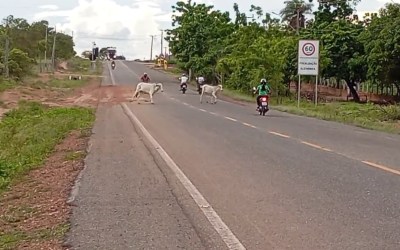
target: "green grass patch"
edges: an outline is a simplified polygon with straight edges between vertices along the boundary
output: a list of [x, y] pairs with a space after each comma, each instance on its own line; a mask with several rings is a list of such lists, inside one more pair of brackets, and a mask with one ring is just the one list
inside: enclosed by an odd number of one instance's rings
[[54, 228], [43, 229], [30, 232], [25, 232], [16, 230], [9, 232], [0, 232], [0, 249], [9, 250], [16, 249], [18, 245], [19, 245], [27, 241], [39, 241], [57, 239], [62, 239], [69, 230], [69, 224], [61, 224]]
[[95, 116], [93, 109], [77, 107], [70, 108], [62, 107], [49, 108], [39, 103], [23, 101], [19, 103], [19, 108], [8, 112], [0, 123], [0, 191], [4, 190], [10, 183], [14, 179], [29, 170], [41, 165], [53, 150], [55, 146], [59, 143], [73, 130], [86, 130], [92, 126]]
[[16, 82], [15, 81], [10, 79], [11, 80], [8, 80], [0, 78], [0, 92], [2, 92], [9, 89], [14, 88], [16, 86]]
[[68, 71], [73, 73], [80, 74], [91, 74], [102, 75], [103, 71], [103, 65], [101, 61], [99, 60], [96, 61], [96, 70], [93, 71], [91, 67], [91, 61], [87, 59], [85, 59], [78, 57], [74, 57], [67, 61], [68, 69]]
[[89, 82], [92, 78], [93, 77], [87, 77], [83, 76], [82, 79], [78, 80], [69, 80], [67, 75], [65, 78], [61, 79], [56, 78], [51, 76], [50, 80], [46, 81], [40, 80], [33, 80], [24, 85], [26, 85], [36, 89], [50, 89], [48, 88], [64, 89], [68, 90], [78, 88], [83, 86]]
[[[289, 113], [321, 119], [323, 120], [334, 121], [357, 126], [369, 129], [393, 133], [400, 134], [400, 105], [382, 106], [370, 103], [366, 104], [360, 104], [352, 102], [337, 102], [318, 104], [316, 107], [313, 102], [309, 102], [302, 100], [300, 104], [300, 108], [297, 108], [297, 100], [286, 98], [279, 98], [280, 100], [278, 104], [278, 97], [271, 97], [271, 105], [273, 109]], [[255, 103], [255, 98], [248, 94], [242, 93], [237, 91], [224, 88], [223, 94], [236, 100]]]

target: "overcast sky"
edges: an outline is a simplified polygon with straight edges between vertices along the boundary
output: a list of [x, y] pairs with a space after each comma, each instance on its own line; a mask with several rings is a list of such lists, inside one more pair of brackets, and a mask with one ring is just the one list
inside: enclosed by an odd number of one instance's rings
[[[31, 22], [44, 19], [49, 21], [51, 26], [56, 26], [58, 30], [71, 34], [74, 30], [75, 50], [80, 54], [83, 50], [90, 49], [94, 40], [98, 47], [115, 46], [118, 54], [122, 54], [130, 59], [150, 57], [150, 35], [157, 35], [154, 42], [154, 53], [159, 53], [161, 49], [160, 45], [160, 29], [169, 28], [171, 23], [171, 6], [177, 2], [173, 0], [30, 0], [14, 0], [10, 1], [1, 0], [8, 3], [0, 3], [0, 16], [3, 18], [9, 15], [24, 18]], [[237, 2], [242, 11], [247, 11], [251, 4], [262, 7], [266, 12], [278, 12], [282, 9], [284, 0], [238, 0], [234, 1], [220, 0], [199, 0], [198, 2], [212, 3], [216, 9], [232, 11], [233, 3]], [[363, 0], [356, 10], [361, 12], [376, 11], [391, 0]], [[400, 2], [400, 0], [392, 0], [396, 2]]]

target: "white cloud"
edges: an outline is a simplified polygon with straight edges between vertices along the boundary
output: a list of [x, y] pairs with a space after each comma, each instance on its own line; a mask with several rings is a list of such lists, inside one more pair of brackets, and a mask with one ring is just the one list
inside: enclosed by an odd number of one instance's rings
[[51, 5], [51, 4], [49, 5], [43, 5], [39, 6], [40, 9], [55, 10], [59, 9], [60, 8], [56, 5]]
[[121, 5], [112, 0], [79, 0], [78, 6], [69, 10], [44, 11], [36, 14], [33, 19], [44, 19], [54, 17], [61, 17], [65, 19], [65, 22], [58, 22], [56, 26], [58, 30], [68, 33], [74, 32], [75, 49], [79, 54], [84, 50], [91, 48], [92, 41], [95, 41], [99, 47], [113, 46], [117, 47], [118, 54], [123, 54], [130, 58], [148, 58], [150, 53], [150, 35], [158, 35], [155, 41], [153, 55], [161, 51], [156, 47], [160, 45], [160, 22], [170, 22], [171, 18], [171, 14], [162, 11], [160, 6], [157, 0], [139, 1], [135, 1], [130, 5]]

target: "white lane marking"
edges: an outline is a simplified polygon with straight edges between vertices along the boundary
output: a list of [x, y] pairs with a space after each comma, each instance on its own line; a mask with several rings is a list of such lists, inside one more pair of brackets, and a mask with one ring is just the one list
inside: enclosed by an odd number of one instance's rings
[[333, 152], [333, 151], [329, 149], [315, 144], [300, 140], [301, 143], [317, 149], [323, 150], [329, 152]]
[[400, 171], [393, 169], [390, 168], [379, 164], [374, 163], [367, 161], [362, 161], [363, 163], [373, 167], [376, 168], [383, 170], [387, 172], [394, 173], [392, 174], [400, 175]]
[[191, 106], [187, 103], [183, 102], [184, 105], [189, 106]]
[[132, 112], [125, 103], [120, 104], [131, 121], [131, 122], [137, 125], [144, 135], [151, 143], [179, 180], [194, 200], [211, 224], [221, 237], [229, 249], [236, 250], [244, 250], [246, 249], [219, 216], [204, 197], [192, 183], [179, 167], [166, 152], [161, 146], [152, 136], [146, 129], [136, 116]]
[[139, 78], [139, 75], [128, 67], [124, 62], [120, 61], [121, 64], [129, 71], [137, 77]]
[[233, 118], [226, 116], [223, 117], [225, 118], [232, 121], [237, 122], [237, 120]]
[[213, 112], [208, 111], [210, 112], [209, 113], [213, 115], [218, 116], [218, 114]]
[[258, 128], [256, 127], [255, 126], [248, 123], [242, 122], [243, 125], [254, 128]]
[[207, 112], [207, 111], [203, 109], [199, 109], [200, 111]]
[[290, 138], [290, 136], [276, 132], [272, 131], [269, 131], [270, 134], [272, 134], [282, 137], [286, 138]]

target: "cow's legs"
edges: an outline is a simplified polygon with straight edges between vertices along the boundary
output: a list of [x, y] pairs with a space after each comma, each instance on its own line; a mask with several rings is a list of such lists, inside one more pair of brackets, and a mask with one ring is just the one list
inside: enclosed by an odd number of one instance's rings
[[151, 92], [149, 93], [150, 99], [151, 104], [154, 104], [153, 99], [153, 94]]
[[202, 103], [202, 100], [204, 92], [203, 90], [200, 96], [200, 103]]
[[217, 97], [214, 91], [212, 94], [212, 95], [214, 98], [214, 105], [217, 101]]

